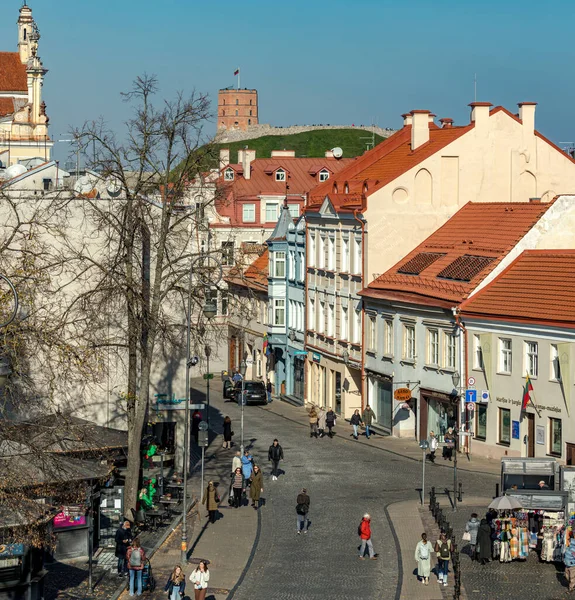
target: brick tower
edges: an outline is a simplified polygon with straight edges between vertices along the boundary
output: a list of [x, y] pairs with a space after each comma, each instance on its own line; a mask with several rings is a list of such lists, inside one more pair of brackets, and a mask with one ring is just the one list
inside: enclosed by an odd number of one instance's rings
[[226, 129], [230, 130], [234, 129], [245, 130], [251, 125], [256, 125], [259, 123], [258, 118], [258, 101], [257, 90], [253, 89], [241, 89], [225, 88], [218, 91], [218, 129]]

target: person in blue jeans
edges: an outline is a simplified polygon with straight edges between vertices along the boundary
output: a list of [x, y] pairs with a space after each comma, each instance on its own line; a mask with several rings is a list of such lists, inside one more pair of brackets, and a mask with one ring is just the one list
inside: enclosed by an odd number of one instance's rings
[[144, 550], [141, 546], [139, 539], [135, 538], [128, 549], [126, 557], [129, 575], [129, 590], [130, 596], [138, 595], [138, 596], [142, 595], [142, 574], [146, 558]]
[[358, 440], [358, 429], [361, 424], [362, 423], [360, 414], [358, 409], [356, 409], [350, 420], [350, 422], [353, 428], [353, 436], [355, 440]]
[[372, 422], [376, 420], [376, 416], [374, 412], [368, 404], [362, 414], [362, 421], [365, 426], [365, 430], [366, 438], [369, 439], [371, 432], [371, 428]]
[[185, 576], [180, 565], [176, 565], [165, 586], [164, 590], [168, 592], [168, 600], [182, 600], [185, 595], [185, 591], [186, 583]]
[[438, 558], [438, 583], [441, 585], [447, 586], [448, 569], [449, 561], [451, 558], [451, 540], [448, 539], [445, 531], [441, 531], [439, 539], [436, 543], [434, 548]]

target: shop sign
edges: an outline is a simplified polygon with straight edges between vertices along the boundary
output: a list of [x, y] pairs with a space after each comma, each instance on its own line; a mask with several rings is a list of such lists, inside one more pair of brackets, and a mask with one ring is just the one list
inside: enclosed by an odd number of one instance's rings
[[0, 544], [0, 558], [5, 558], [17, 556], [24, 556], [25, 552], [25, 548], [23, 544], [11, 543], [13, 544]]
[[320, 353], [316, 352], [312, 352], [312, 361], [319, 364], [321, 360], [321, 356]]
[[297, 350], [293, 352], [294, 357], [295, 356], [307, 356], [308, 352], [305, 350]]
[[405, 388], [399, 388], [394, 391], [394, 399], [399, 402], [406, 402], [410, 400], [412, 396], [412, 392], [411, 389], [407, 388], [403, 387]]
[[64, 506], [62, 512], [58, 513], [54, 518], [53, 523], [54, 528], [60, 529], [86, 525], [87, 521], [86, 522], [85, 508], [81, 506]]
[[512, 439], [520, 439], [520, 422], [518, 421], [512, 421]]

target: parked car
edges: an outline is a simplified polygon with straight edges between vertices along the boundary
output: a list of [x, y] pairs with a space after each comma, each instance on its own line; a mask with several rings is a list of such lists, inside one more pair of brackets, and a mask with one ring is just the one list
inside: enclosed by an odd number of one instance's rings
[[234, 387], [234, 383], [230, 380], [228, 379], [223, 381], [223, 395], [224, 399], [227, 399], [232, 400], [235, 398]]
[[[267, 397], [265, 385], [262, 381], [243, 381], [243, 389], [245, 390], [246, 400], [246, 405], [253, 404], [267, 404]], [[240, 403], [242, 388], [242, 382], [237, 382], [234, 388], [235, 398], [238, 403]]]

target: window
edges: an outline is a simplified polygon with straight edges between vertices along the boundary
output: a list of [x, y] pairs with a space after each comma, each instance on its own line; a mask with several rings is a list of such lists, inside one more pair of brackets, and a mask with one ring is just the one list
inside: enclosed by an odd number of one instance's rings
[[243, 215], [242, 215], [244, 224], [245, 223], [251, 223], [255, 222], [255, 204], [244, 204], [243, 207]]
[[274, 203], [266, 203], [266, 209], [265, 218], [266, 222], [273, 222], [277, 221], [278, 217], [278, 204]]
[[335, 321], [334, 310], [334, 305], [330, 304], [328, 305], [327, 324], [327, 334], [330, 338], [334, 336]]
[[561, 374], [559, 358], [558, 353], [558, 348], [556, 344], [550, 344], [550, 381], [561, 381]]
[[321, 301], [320, 300], [319, 307], [319, 315], [318, 332], [323, 334], [325, 331], [325, 319], [326, 307], [325, 302]]
[[252, 111], [250, 108], [249, 115], [250, 116], [254, 116], [252, 115]]
[[250, 99], [249, 104], [252, 105], [252, 99]]
[[234, 242], [222, 242], [221, 246], [222, 260], [222, 264], [226, 266], [230, 266], [234, 264]]
[[309, 248], [308, 257], [310, 266], [315, 266], [316, 256], [316, 236], [315, 232], [309, 231]]
[[354, 268], [353, 272], [356, 274], [362, 274], [362, 255], [361, 238], [356, 237], [354, 241]]
[[239, 105], [239, 101], [240, 100], [236, 99], [235, 104], [238, 105]]
[[445, 333], [444, 337], [445, 351], [445, 368], [455, 370], [456, 366], [456, 336], [450, 333]]
[[220, 314], [224, 316], [228, 315], [229, 305], [228, 292], [224, 290], [220, 292], [220, 308], [221, 306]]
[[475, 435], [477, 439], [484, 440], [486, 439], [487, 419], [487, 411], [488, 405], [480, 403], [476, 403], [475, 420], [476, 418], [476, 430]]
[[511, 413], [510, 409], [499, 408], [499, 444], [510, 444], [511, 434]]
[[538, 377], [538, 342], [531, 342], [527, 341], [529, 342], [525, 342], [525, 369], [530, 377]]
[[251, 125], [251, 119], [248, 119], [248, 125]]
[[277, 169], [275, 173], [275, 180], [278, 181], [282, 182], [286, 180], [286, 173], [283, 169], [279, 168], [281, 169]]
[[25, 27], [23, 30], [23, 38], [26, 42], [27, 38], [27, 31]]
[[341, 256], [341, 272], [348, 272], [350, 263], [349, 256], [349, 237], [342, 237]]
[[416, 356], [415, 347], [415, 325], [404, 325], [403, 348], [403, 358], [410, 361], [415, 361]]
[[356, 344], [362, 343], [361, 342], [362, 318], [361, 308], [357, 308], [354, 312], [355, 313], [354, 317], [354, 322], [353, 337], [352, 342]]
[[335, 239], [332, 237], [328, 237], [328, 252], [327, 269], [333, 271], [335, 268]]
[[439, 365], [439, 331], [436, 329], [427, 329], [428, 345], [428, 354], [427, 359], [429, 365]]
[[320, 235], [319, 246], [319, 252], [318, 267], [321, 269], [325, 268], [325, 257], [326, 239], [324, 235]]
[[274, 299], [274, 311], [273, 324], [276, 326], [285, 326], [285, 299]]
[[309, 302], [308, 321], [308, 329], [314, 332], [315, 328], [315, 300], [311, 298], [310, 298]]
[[203, 223], [205, 219], [205, 211], [203, 202], [199, 201], [200, 202], [196, 201], [195, 206], [195, 211], [196, 219], [197, 223]]
[[299, 255], [299, 274], [298, 272], [299, 277], [298, 278], [301, 283], [305, 280], [305, 262], [304, 255], [303, 251], [302, 251], [298, 253]]
[[319, 173], [319, 181], [322, 182], [327, 180], [328, 178], [329, 180], [329, 171], [325, 169], [322, 169]]
[[549, 453], [554, 455], [561, 456], [562, 450], [562, 424], [561, 419], [555, 418], [549, 418]]
[[389, 356], [393, 355], [393, 321], [390, 319], [386, 319], [384, 322], [384, 354]]
[[233, 181], [234, 179], [234, 170], [231, 168], [227, 168], [224, 172], [224, 180], [227, 181]]
[[239, 116], [239, 112], [237, 109], [235, 112], [235, 116]]
[[43, 190], [46, 191], [50, 191], [52, 188], [52, 179], [46, 178], [48, 179], [43, 179]]
[[227, 104], [226, 103], [225, 97], [223, 100], [223, 105]]
[[499, 338], [499, 372], [506, 374], [511, 374], [512, 370], [512, 340], [507, 338]]
[[222, 116], [225, 116], [225, 110], [222, 110]]
[[299, 216], [299, 205], [297, 204], [288, 204], [288, 210], [289, 208], [290, 215], [293, 219], [297, 219]]
[[483, 370], [483, 359], [480, 340], [480, 336], [477, 334], [473, 334], [473, 368], [479, 370]]
[[290, 280], [295, 280], [295, 251], [290, 250], [289, 255], [289, 263], [288, 267], [289, 277]]
[[367, 343], [367, 350], [374, 352], [376, 351], [376, 315], [369, 315], [367, 324], [368, 328]]
[[340, 339], [347, 340], [349, 335], [348, 307], [342, 305], [341, 310], [341, 314], [340, 335]]
[[277, 251], [272, 254], [274, 254], [274, 268], [273, 272], [275, 277], [280, 278], [285, 278], [285, 272], [286, 253]]

